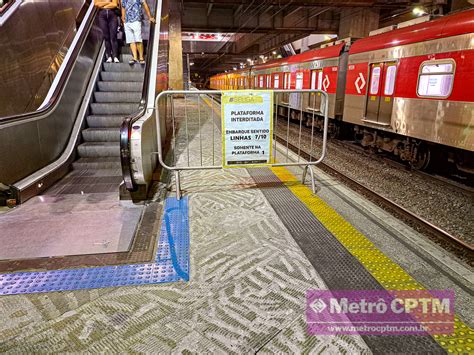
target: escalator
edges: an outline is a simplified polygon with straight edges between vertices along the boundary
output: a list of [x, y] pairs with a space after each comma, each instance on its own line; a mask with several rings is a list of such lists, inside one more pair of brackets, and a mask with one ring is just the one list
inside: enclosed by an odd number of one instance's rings
[[[106, 253], [124, 252], [130, 249], [144, 206], [120, 203], [118, 186], [123, 185], [131, 191], [146, 191], [151, 182], [151, 176], [157, 162], [151, 152], [156, 151], [156, 135], [154, 119], [154, 98], [167, 76], [167, 1], [158, 0], [149, 4], [156, 18], [162, 20], [144, 31], [150, 35], [145, 37], [146, 65], [128, 65], [131, 56], [128, 46], [121, 49], [120, 63], [103, 63], [104, 47], [98, 27], [97, 10], [91, 7], [76, 37], [76, 45], [70, 49], [72, 58], [68, 67], [64, 69], [47, 106], [35, 112], [0, 118], [0, 194], [13, 205], [20, 205], [6, 213], [0, 214], [1, 243], [6, 246], [0, 253], [0, 260]], [[141, 138], [138, 155], [133, 152], [132, 138]], [[138, 179], [133, 175], [142, 170]]]

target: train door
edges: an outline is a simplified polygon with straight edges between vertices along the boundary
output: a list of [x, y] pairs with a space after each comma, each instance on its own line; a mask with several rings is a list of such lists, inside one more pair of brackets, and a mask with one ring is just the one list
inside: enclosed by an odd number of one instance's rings
[[374, 63], [370, 65], [370, 78], [367, 97], [366, 114], [365, 116], [367, 120], [379, 123], [385, 125], [390, 125], [392, 112], [396, 73], [397, 69], [397, 62], [385, 62], [383, 63]]

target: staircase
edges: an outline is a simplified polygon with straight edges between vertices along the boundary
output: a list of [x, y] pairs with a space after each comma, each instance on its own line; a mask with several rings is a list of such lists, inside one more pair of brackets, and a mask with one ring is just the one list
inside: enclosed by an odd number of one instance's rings
[[120, 57], [121, 63], [103, 63], [98, 83], [93, 95], [93, 101], [90, 105], [85, 128], [82, 132], [82, 142], [77, 149], [78, 158], [73, 164], [73, 170], [83, 170], [114, 169], [114, 175], [121, 175], [120, 150], [120, 129], [123, 119], [127, 116], [137, 111], [141, 95], [144, 77], [144, 66], [139, 64], [129, 65], [128, 62], [132, 57], [128, 46], [123, 48]]

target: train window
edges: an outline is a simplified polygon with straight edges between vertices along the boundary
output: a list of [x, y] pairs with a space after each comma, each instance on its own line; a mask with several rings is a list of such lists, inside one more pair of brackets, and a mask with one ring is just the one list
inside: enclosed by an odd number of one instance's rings
[[286, 76], [287, 74], [286, 87], [287, 89], [291, 89], [291, 73], [287, 73]]
[[275, 89], [279, 89], [279, 74], [275, 74], [274, 77], [274, 87]]
[[317, 89], [320, 90], [322, 89], [323, 76], [323, 72], [321, 69], [318, 73], [318, 84]]
[[454, 74], [455, 68], [454, 61], [448, 60], [443, 61], [430, 61], [422, 63], [419, 76], [417, 91], [418, 96], [435, 97], [448, 97], [452, 90], [454, 79]]
[[376, 95], [379, 91], [379, 87], [381, 68], [378, 66], [376, 66], [372, 68], [371, 80], [370, 87], [370, 94], [372, 95]]
[[264, 77], [262, 74], [260, 77], [259, 87], [262, 88], [264, 87]]
[[396, 70], [397, 70], [396, 65], [391, 65], [387, 67], [385, 75], [384, 94], [384, 95], [388, 96], [393, 95], [394, 91], [395, 84]]
[[311, 89], [314, 90], [316, 89], [316, 85], [317, 71], [315, 70], [314, 69], [311, 73]]
[[302, 72], [298, 72], [296, 75], [296, 89], [299, 90], [303, 88], [303, 74]]
[[266, 88], [271, 88], [271, 75], [267, 75], [267, 83]]

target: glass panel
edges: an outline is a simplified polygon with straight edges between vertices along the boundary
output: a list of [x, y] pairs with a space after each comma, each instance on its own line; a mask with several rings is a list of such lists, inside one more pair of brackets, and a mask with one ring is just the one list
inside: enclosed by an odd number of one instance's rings
[[379, 85], [381, 68], [379, 67], [373, 67], [372, 71], [370, 89], [370, 93], [371, 95], [375, 95], [378, 93], [379, 89]]
[[444, 97], [449, 95], [451, 91], [453, 83], [454, 75], [452, 74], [441, 74], [436, 75], [422, 75], [419, 80], [418, 87], [418, 95], [423, 96]]
[[316, 89], [316, 83], [317, 73], [316, 71], [312, 71], [311, 74], [311, 89], [314, 90]]
[[323, 73], [321, 69], [318, 73], [318, 84], [317, 89], [320, 90], [322, 89]]
[[275, 75], [274, 78], [274, 87], [275, 89], [279, 89], [279, 75]]
[[300, 72], [296, 74], [296, 89], [299, 90], [303, 88], [303, 73]]
[[266, 87], [269, 88], [271, 87], [271, 76], [269, 75], [267, 75], [267, 83]]
[[453, 64], [451, 63], [445, 63], [441, 64], [427, 64], [423, 65], [422, 72], [422, 74], [429, 73], [451, 73], [453, 70]]
[[260, 83], [259, 87], [262, 88], [263, 88], [264, 82], [264, 77], [262, 76], [260, 76]]
[[384, 95], [388, 95], [389, 96], [393, 94], [394, 90], [395, 81], [396, 73], [396, 66], [394, 65], [390, 65], [386, 70], [386, 75], [384, 89]]

